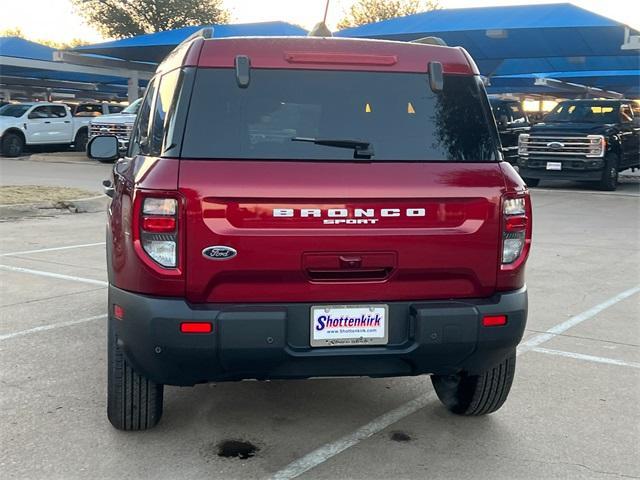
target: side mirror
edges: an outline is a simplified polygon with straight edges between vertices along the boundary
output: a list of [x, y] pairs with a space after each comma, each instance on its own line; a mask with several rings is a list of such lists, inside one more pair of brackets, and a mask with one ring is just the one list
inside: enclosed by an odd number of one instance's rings
[[89, 158], [105, 162], [108, 161], [114, 161], [120, 158], [118, 138], [114, 135], [100, 135], [92, 138], [87, 145], [87, 155]]

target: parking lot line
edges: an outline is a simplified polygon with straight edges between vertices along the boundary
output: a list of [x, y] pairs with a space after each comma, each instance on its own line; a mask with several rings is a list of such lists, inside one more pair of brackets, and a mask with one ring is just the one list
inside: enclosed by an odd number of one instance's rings
[[[275, 473], [270, 479], [274, 480], [290, 480], [295, 478], [323, 463], [347, 449], [376, 434], [407, 416], [416, 412], [428, 404], [433, 396], [433, 392], [420, 396], [377, 418], [353, 432], [333, 442], [328, 443], [289, 464], [283, 469]], [[544, 333], [537, 335], [520, 345], [517, 351], [517, 357], [552, 339], [557, 335], [593, 317], [604, 310], [637, 293], [640, 292], [640, 284], [619, 294], [551, 328]]]
[[108, 282], [104, 281], [85, 278], [61, 274], [18, 267], [9, 266], [5, 265], [0, 265], [0, 269], [10, 271], [21, 273], [25, 273], [35, 275], [46, 277], [72, 281], [89, 284], [103, 286], [108, 286]]
[[55, 329], [90, 322], [95, 320], [107, 318], [107, 314], [102, 314], [82, 319], [46, 325], [2, 335], [0, 335], [0, 341], [2, 341], [26, 335]]
[[105, 242], [97, 242], [99, 243], [94, 243], [75, 245], [48, 248], [31, 250], [15, 252], [4, 253], [0, 254], [0, 257], [9, 256], [37, 253], [56, 251], [88, 247], [105, 245]]
[[337, 440], [323, 446], [313, 451], [301, 458], [291, 463], [282, 470], [278, 471], [272, 478], [272, 480], [287, 480], [292, 479], [302, 474], [347, 449], [372, 436], [409, 415], [413, 414], [427, 405], [434, 397], [434, 392], [429, 392], [414, 399], [378, 417], [372, 421], [353, 432]]
[[593, 307], [588, 310], [570, 318], [567, 320], [549, 329], [545, 332], [534, 336], [519, 345], [518, 350], [519, 354], [523, 353], [536, 347], [575, 326], [593, 317], [604, 310], [640, 292], [640, 285], [637, 285]]
[[595, 356], [582, 354], [539, 347], [535, 347], [531, 351], [547, 354], [566, 357], [580, 360], [613, 365], [631, 367], [636, 368], [640, 368], [640, 363], [624, 361], [605, 357]]

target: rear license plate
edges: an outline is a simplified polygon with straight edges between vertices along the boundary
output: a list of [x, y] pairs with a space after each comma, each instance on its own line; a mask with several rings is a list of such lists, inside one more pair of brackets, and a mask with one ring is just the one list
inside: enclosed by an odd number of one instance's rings
[[312, 347], [329, 347], [367, 345], [384, 345], [388, 343], [388, 305], [332, 305], [330, 306], [312, 306], [311, 311], [311, 326], [310, 343]]
[[547, 162], [546, 166], [546, 170], [554, 170], [558, 171], [562, 170], [562, 163], [560, 162]]

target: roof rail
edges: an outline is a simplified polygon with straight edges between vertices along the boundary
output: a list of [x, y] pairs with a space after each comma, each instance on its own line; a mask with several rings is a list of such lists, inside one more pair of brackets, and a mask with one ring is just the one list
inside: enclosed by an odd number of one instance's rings
[[418, 38], [420, 39], [411, 40], [410, 43], [428, 44], [431, 45], [447, 46], [447, 44], [442, 38], [433, 36], [426, 36], [428, 37]]
[[187, 43], [197, 38], [201, 38], [208, 39], [213, 37], [214, 31], [214, 27], [209, 26], [198, 30], [189, 36], [180, 43], [180, 45]]

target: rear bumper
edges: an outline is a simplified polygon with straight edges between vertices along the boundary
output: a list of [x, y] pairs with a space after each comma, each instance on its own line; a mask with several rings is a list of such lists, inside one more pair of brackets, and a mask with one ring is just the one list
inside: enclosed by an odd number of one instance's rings
[[[428, 373], [447, 374], [462, 370], [480, 372], [499, 363], [510, 354], [522, 338], [527, 316], [527, 288], [496, 295], [488, 299], [411, 302], [380, 302], [389, 305], [389, 344], [384, 346], [331, 347], [312, 349], [309, 345], [310, 315], [311, 304], [221, 304], [191, 305], [180, 299], [151, 297], [128, 292], [109, 286], [109, 311], [113, 312], [114, 303], [124, 308], [124, 320], [113, 319], [111, 312], [109, 321], [127, 358], [138, 371], [156, 382], [171, 385], [192, 385], [203, 382], [246, 379], [304, 378], [326, 376], [366, 376], [377, 377], [415, 375]], [[209, 334], [181, 334], [179, 327], [183, 321], [205, 321], [213, 323], [213, 332]], [[482, 327], [482, 315], [508, 315], [507, 325], [498, 327]]]

